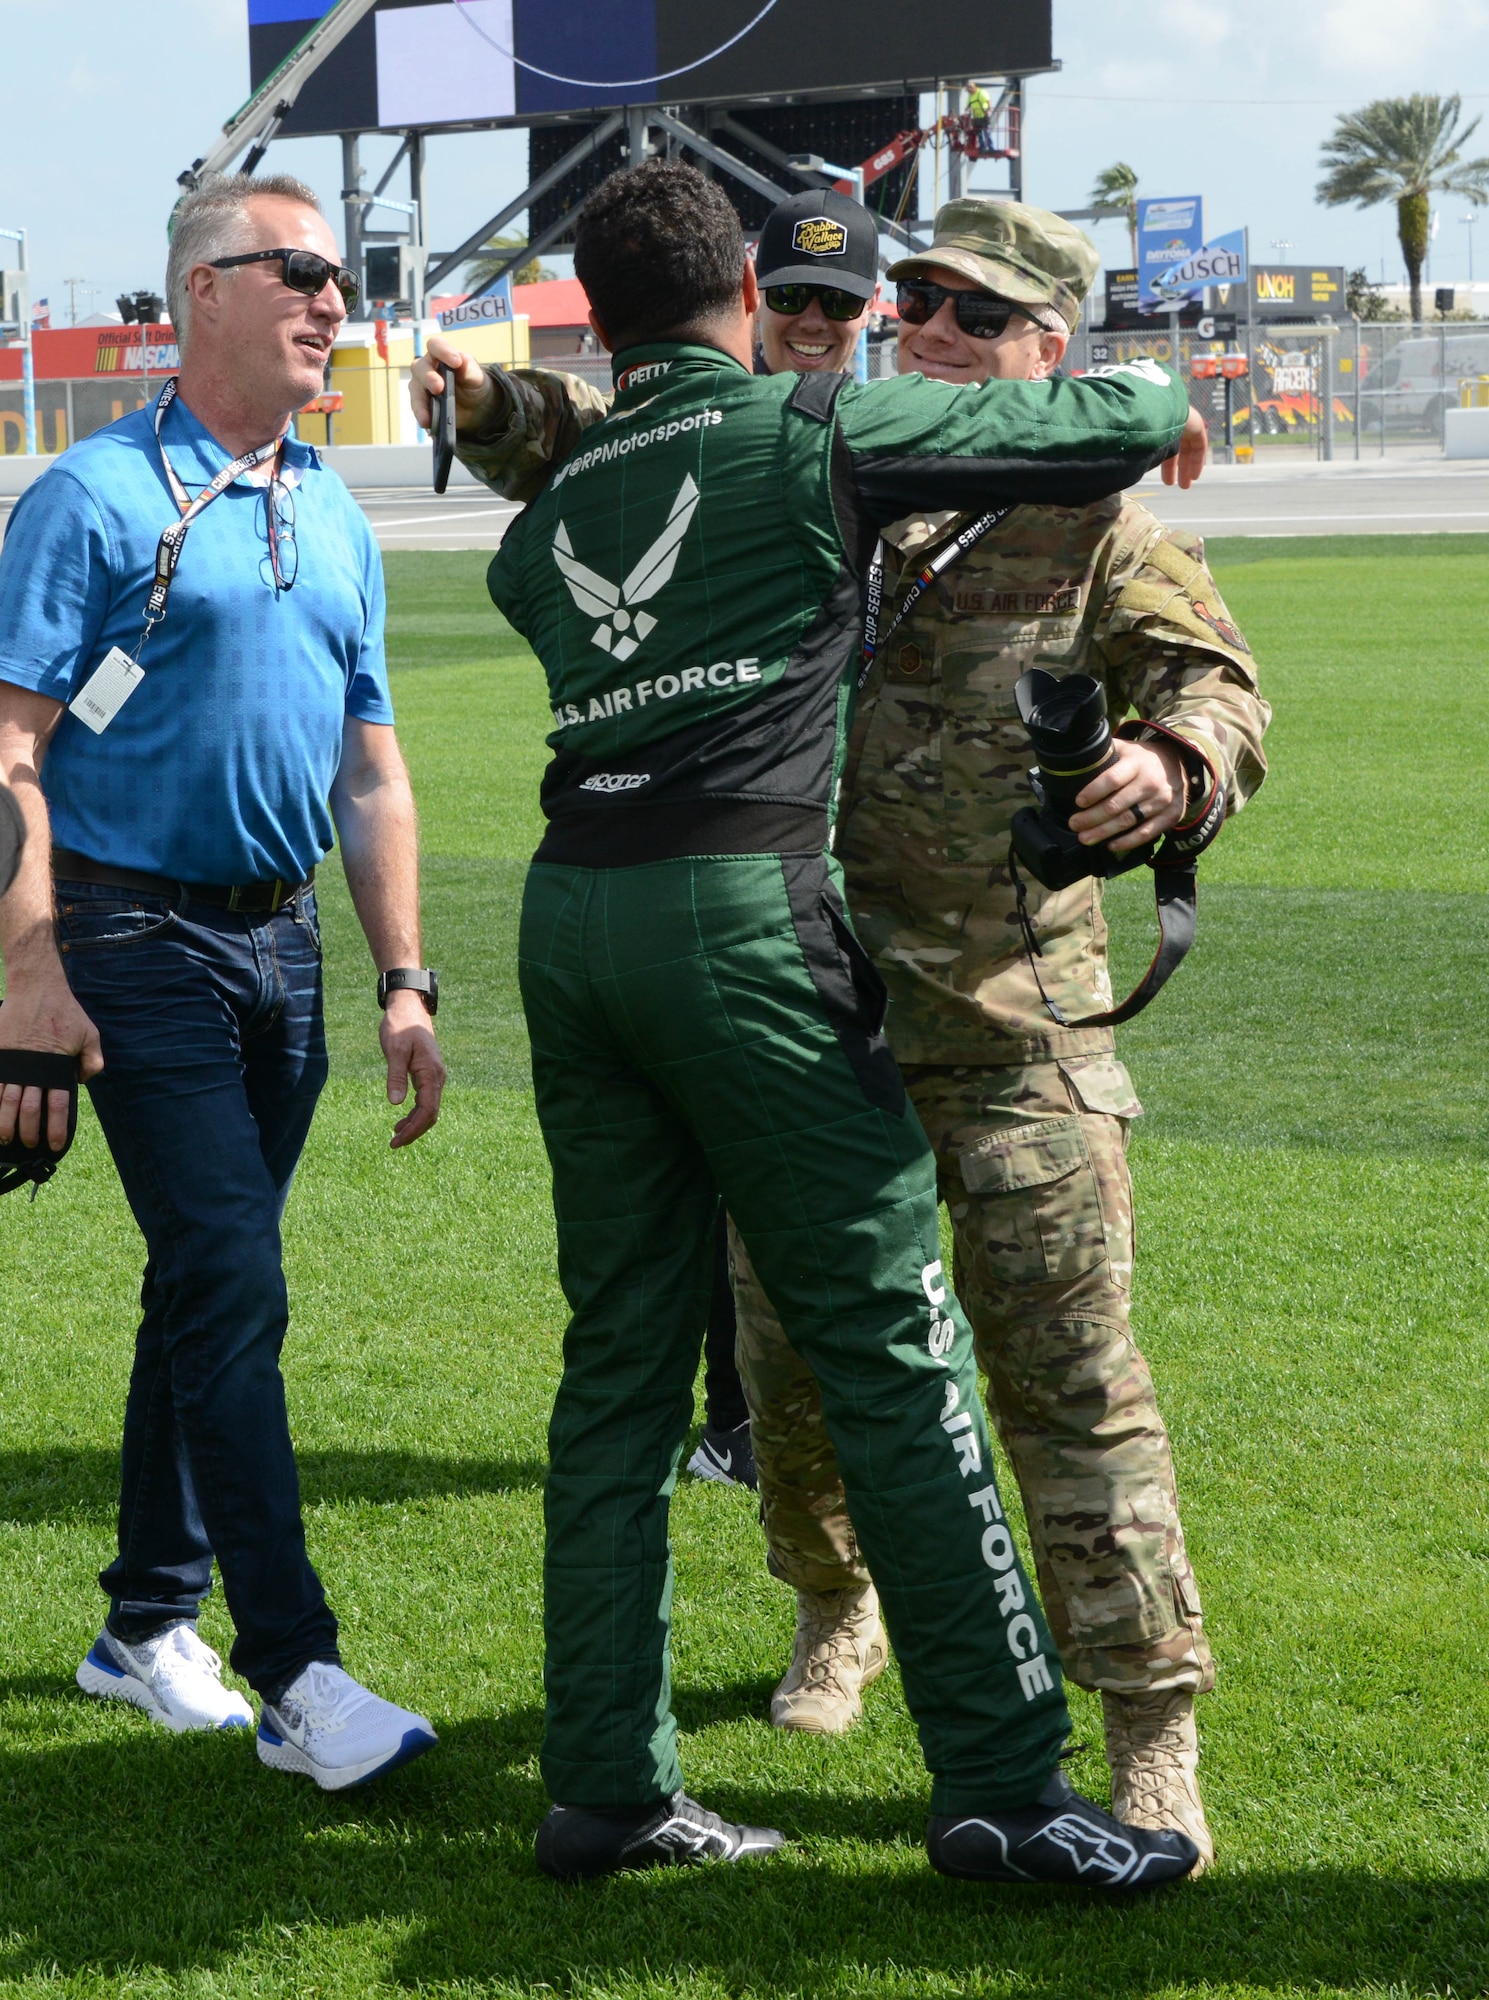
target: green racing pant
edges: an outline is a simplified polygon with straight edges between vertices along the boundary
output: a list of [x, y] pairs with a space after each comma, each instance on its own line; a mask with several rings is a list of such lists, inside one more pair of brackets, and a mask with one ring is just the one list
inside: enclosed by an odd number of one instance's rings
[[859, 1540], [873, 1574], [932, 1781], [934, 1813], [1031, 1803], [1047, 1782], [1069, 1728], [1057, 1656], [999, 1503], [970, 1335], [941, 1272], [934, 1160], [882, 1034], [883, 984], [849, 927], [829, 857], [814, 853], [704, 856], [597, 869], [535, 861], [526, 880], [519, 964], [540, 1120], [552, 1165], [560, 1279], [571, 1313], [551, 1427], [546, 1505], [544, 1782], [559, 1804], [596, 1807], [648, 1804], [682, 1785], [670, 1699], [668, 1507], [688, 1429], [710, 1289], [714, 1219], [721, 1193], [789, 1339], [814, 1372]]

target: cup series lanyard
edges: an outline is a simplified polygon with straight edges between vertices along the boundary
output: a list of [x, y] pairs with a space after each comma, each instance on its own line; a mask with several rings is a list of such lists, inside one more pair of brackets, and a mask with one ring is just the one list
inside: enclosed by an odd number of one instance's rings
[[217, 473], [195, 500], [191, 500], [164, 450], [161, 435], [165, 415], [178, 393], [178, 377], [168, 379], [159, 397], [154, 414], [154, 431], [169, 487], [181, 518], [167, 527], [160, 536], [155, 559], [154, 576], [145, 609], [145, 623], [135, 654], [137, 660], [155, 625], [163, 620], [174, 576], [189, 528], [210, 503], [241, 475], [282, 452], [283, 437], [238, 457]]
[[867, 578], [862, 663], [856, 687], [861, 692], [866, 683], [879, 647], [886, 644], [919, 602], [931, 585], [1009, 516], [1016, 502], [980, 515], [947, 540], [920, 569], [904, 596], [882, 637], [878, 630], [883, 596], [884, 548], [882, 538], [877, 542]]

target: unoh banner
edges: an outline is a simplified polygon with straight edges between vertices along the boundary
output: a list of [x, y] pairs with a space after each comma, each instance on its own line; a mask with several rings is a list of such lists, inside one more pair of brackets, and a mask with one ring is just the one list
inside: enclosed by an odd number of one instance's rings
[[1142, 310], [1161, 309], [1169, 299], [1159, 282], [1172, 268], [1183, 265], [1204, 247], [1202, 197], [1147, 198], [1137, 202], [1138, 242], [1139, 303]]

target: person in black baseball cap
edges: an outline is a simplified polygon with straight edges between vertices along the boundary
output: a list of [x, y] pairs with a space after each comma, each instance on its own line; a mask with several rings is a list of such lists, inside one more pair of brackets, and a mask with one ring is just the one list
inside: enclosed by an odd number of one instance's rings
[[830, 190], [810, 190], [781, 202], [766, 219], [754, 258], [762, 296], [757, 332], [764, 372], [837, 372], [851, 369], [855, 344], [878, 297], [878, 230], [874, 219], [863, 204]]

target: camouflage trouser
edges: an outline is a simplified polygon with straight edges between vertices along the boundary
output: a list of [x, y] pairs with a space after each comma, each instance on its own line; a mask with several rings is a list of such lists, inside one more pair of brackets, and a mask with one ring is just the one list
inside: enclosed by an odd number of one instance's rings
[[[1048, 1620], [1068, 1676], [1082, 1687], [1123, 1692], [1210, 1688], [1215, 1675], [1179, 1517], [1169, 1442], [1148, 1367], [1128, 1330], [1134, 1223], [1126, 1148], [1128, 1120], [1139, 1111], [1125, 1068], [1109, 1056], [1014, 1068], [906, 1068], [907, 1085], [937, 1158], [939, 1191], [954, 1224], [956, 1294], [973, 1329], [991, 1415], [1019, 1482]], [[866, 1579], [812, 1374], [788, 1343], [732, 1229], [731, 1259], [739, 1318], [738, 1360], [749, 1406], [771, 1570], [793, 1586], [822, 1592]]]

